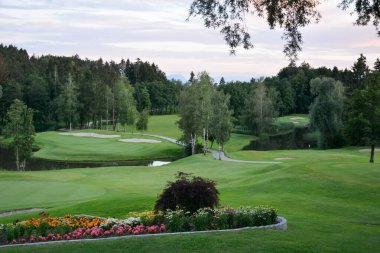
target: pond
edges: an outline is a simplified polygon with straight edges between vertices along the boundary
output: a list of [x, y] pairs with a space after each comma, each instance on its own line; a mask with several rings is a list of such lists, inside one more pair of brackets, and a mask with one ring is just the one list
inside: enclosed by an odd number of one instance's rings
[[[123, 161], [97, 162], [86, 161], [82, 162], [72, 161], [62, 161], [50, 160], [35, 158], [28, 159], [27, 163], [26, 170], [30, 171], [45, 170], [65, 169], [74, 168], [87, 168], [102, 167], [125, 166], [143, 166], [156, 167], [168, 164], [175, 160], [179, 159], [180, 157], [175, 158], [171, 158], [156, 160], [151, 160]], [[0, 169], [11, 170], [16, 170], [14, 151], [0, 147]]]
[[243, 148], [245, 150], [263, 150], [261, 151], [270, 150], [285, 150], [302, 149], [317, 148], [317, 142], [315, 133], [308, 128], [310, 127], [296, 127], [295, 129], [286, 133], [275, 135], [269, 136], [269, 138], [264, 140], [260, 140], [260, 139], [252, 141], [250, 144]]

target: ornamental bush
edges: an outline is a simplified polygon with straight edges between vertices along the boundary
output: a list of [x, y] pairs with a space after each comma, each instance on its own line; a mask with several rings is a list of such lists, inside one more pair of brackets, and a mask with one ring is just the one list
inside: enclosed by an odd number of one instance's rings
[[217, 189], [214, 181], [200, 177], [192, 177], [188, 173], [178, 172], [177, 179], [175, 182], [168, 182], [166, 187], [157, 200], [155, 206], [155, 211], [161, 211], [181, 209], [187, 212], [194, 213], [199, 209], [208, 207], [209, 208], [213, 208], [217, 206], [219, 202], [219, 193]]

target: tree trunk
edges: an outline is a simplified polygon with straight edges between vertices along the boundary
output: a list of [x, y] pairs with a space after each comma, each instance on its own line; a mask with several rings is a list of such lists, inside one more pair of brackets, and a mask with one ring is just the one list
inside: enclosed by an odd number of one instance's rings
[[206, 135], [205, 139], [206, 143], [205, 148], [206, 146], [206, 154], [208, 151], [208, 128], [206, 131]]
[[19, 151], [17, 146], [16, 149], [16, 167], [18, 172], [20, 170], [19, 157]]
[[20, 167], [20, 171], [25, 171], [26, 164], [26, 160], [25, 158], [22, 162], [21, 160]]
[[221, 146], [219, 145], [218, 147], [219, 159], [220, 161], [221, 159]]
[[193, 134], [191, 134], [191, 154], [194, 155], [195, 153], [195, 141], [196, 135], [193, 136]]
[[374, 163], [375, 148], [375, 145], [373, 144], [372, 143], [371, 148], [370, 163]]
[[69, 125], [69, 130], [71, 133], [72, 129], [72, 124], [70, 120]]
[[115, 117], [115, 100], [114, 102], [115, 98], [113, 98], [112, 113], [112, 118], [113, 130], [114, 132], [116, 128]]
[[108, 107], [108, 99], [107, 97], [106, 110], [106, 129], [108, 132], [108, 122], [109, 124], [108, 119], [109, 114]]
[[204, 139], [203, 146], [203, 154], [206, 155], [206, 151], [207, 149], [206, 144], [207, 146], [206, 139], [206, 130], [207, 129], [203, 128], [203, 141]]

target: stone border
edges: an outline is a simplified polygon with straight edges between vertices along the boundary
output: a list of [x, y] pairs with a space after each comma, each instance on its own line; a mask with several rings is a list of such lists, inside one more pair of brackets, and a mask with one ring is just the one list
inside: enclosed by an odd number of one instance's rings
[[214, 233], [221, 232], [236, 232], [248, 230], [264, 229], [281, 230], [287, 230], [287, 221], [285, 218], [278, 216], [277, 221], [278, 223], [271, 225], [264, 226], [248, 227], [233, 229], [214, 230], [198, 231], [183, 232], [163, 233], [152, 234], [132, 235], [118, 236], [112, 237], [92, 238], [84, 239], [64, 240], [56, 241], [38, 242], [34, 243], [14, 244], [1, 245], [0, 248], [13, 247], [21, 246], [44, 245], [56, 244], [61, 243], [80, 242], [93, 241], [108, 240], [128, 238], [146, 237], [159, 236], [181, 235], [196, 234]]

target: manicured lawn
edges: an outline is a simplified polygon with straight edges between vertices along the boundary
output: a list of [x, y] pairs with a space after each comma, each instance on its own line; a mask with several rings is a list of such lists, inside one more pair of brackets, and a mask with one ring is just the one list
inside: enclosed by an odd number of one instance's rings
[[[0, 172], [0, 210], [36, 207], [48, 207], [47, 212], [53, 215], [74, 214], [86, 213], [95, 215], [123, 217], [128, 211], [134, 211], [151, 209], [158, 194], [165, 185], [167, 180], [172, 180], [176, 171], [185, 171], [216, 180], [221, 196], [221, 204], [236, 207], [248, 205], [268, 204], [278, 209], [280, 215], [286, 217], [289, 223], [289, 231], [252, 231], [166, 237], [132, 238], [96, 242], [72, 243], [44, 246], [22, 247], [3, 249], [3, 252], [100, 252], [270, 252], [380, 252], [380, 163], [368, 164], [368, 154], [359, 152], [355, 148], [323, 151], [310, 150], [302, 151], [270, 151], [260, 152], [262, 159], [272, 159], [276, 157], [293, 157], [297, 159], [283, 160], [283, 164], [265, 165], [232, 163], [219, 161], [200, 155], [183, 159], [162, 167], [120, 167], [27, 172]], [[22, 219], [37, 215], [33, 213], [1, 218], [0, 222], [8, 222], [17, 218]], [[237, 158], [256, 157], [257, 151], [233, 152]], [[380, 159], [378, 154], [375, 159]]]
[[[143, 133], [151, 134], [160, 135], [176, 139], [180, 138], [182, 134], [176, 123], [179, 119], [179, 116], [175, 114], [171, 115], [153, 115], [149, 117], [148, 124], [148, 129]], [[128, 132], [141, 132], [134, 128], [128, 126], [127, 125], [126, 130]], [[120, 130], [124, 130], [124, 128], [120, 126]], [[109, 126], [109, 130], [113, 127]]]
[[161, 143], [130, 143], [117, 141], [122, 138], [136, 138], [155, 139], [157, 138], [147, 137], [139, 135], [130, 135], [120, 132], [116, 132], [100, 130], [89, 130], [77, 131], [80, 132], [88, 132], [104, 134], [116, 134], [122, 136], [119, 138], [105, 139], [90, 137], [84, 137], [61, 135], [60, 132], [48, 132], [38, 133], [36, 136], [36, 143], [41, 149], [33, 154], [34, 157], [56, 160], [83, 161], [106, 161], [129, 160], [154, 159], [160, 158], [173, 157], [177, 156], [182, 153], [182, 148], [177, 145], [161, 139], [156, 139], [161, 141]]
[[[232, 133], [229, 141], [225, 144], [224, 149], [227, 155], [232, 152], [240, 151], [241, 150], [246, 146], [250, 144], [250, 142], [258, 138], [252, 135], [238, 134]], [[217, 149], [217, 145], [215, 142], [215, 147], [213, 148]]]
[[292, 115], [288, 115], [280, 117], [276, 120], [275, 125], [279, 126], [282, 124], [291, 123], [296, 127], [308, 125], [310, 123], [309, 116], [308, 114], [290, 114]]

